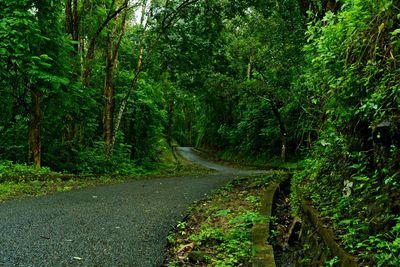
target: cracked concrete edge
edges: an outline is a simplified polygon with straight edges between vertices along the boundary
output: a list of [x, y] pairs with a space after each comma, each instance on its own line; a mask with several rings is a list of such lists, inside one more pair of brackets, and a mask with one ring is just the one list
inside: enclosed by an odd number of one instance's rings
[[[274, 254], [273, 248], [268, 242], [270, 227], [270, 223], [269, 219], [266, 221], [268, 222], [255, 224], [252, 229], [253, 254], [252, 265], [254, 267], [276, 267], [275, 263]], [[260, 212], [268, 218], [271, 216], [274, 196], [279, 186], [279, 182], [272, 182], [267, 188], [261, 201], [261, 208]]]
[[355, 256], [350, 254], [346, 251], [343, 248], [337, 241], [337, 239], [332, 229], [324, 225], [324, 223], [320, 220], [320, 216], [318, 211], [312, 207], [312, 203], [302, 200], [301, 203], [302, 212], [308, 219], [315, 228], [324, 243], [330, 250], [334, 255], [339, 257], [339, 266], [346, 267], [356, 267], [360, 266], [358, 262], [358, 258]]

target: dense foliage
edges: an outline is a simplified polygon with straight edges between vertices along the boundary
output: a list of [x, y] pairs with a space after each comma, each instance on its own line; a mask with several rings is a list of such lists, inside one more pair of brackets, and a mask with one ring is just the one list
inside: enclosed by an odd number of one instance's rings
[[400, 161], [399, 146], [400, 73], [398, 68], [400, 43], [400, 21], [399, 6], [391, 1], [348, 1], [339, 14], [328, 12], [322, 20], [313, 19], [309, 22], [307, 33], [308, 43], [304, 48], [306, 55], [306, 63], [298, 87], [308, 95], [309, 103], [305, 102], [305, 107], [315, 119], [309, 128], [320, 128], [315, 133], [318, 137], [311, 154], [305, 162], [305, 171], [297, 175], [295, 183], [306, 198], [311, 199], [332, 222], [343, 242], [350, 252], [356, 253], [368, 261], [372, 252], [377, 254], [372, 263], [386, 266], [399, 264], [399, 220], [400, 202], [399, 165]]
[[0, 155], [1, 165], [13, 169], [11, 162], [49, 167], [53, 170], [77, 173], [109, 173], [134, 174], [152, 166], [160, 160], [160, 154], [177, 142], [182, 145], [201, 146], [253, 159], [303, 159], [304, 171], [295, 174], [293, 198], [296, 202], [299, 197], [312, 201], [331, 224], [348, 251], [359, 255], [367, 263], [382, 265], [399, 265], [400, 157], [400, 72], [399, 68], [400, 32], [400, 5], [395, 0], [286, 0], [229, 1], [211, 0], [130, 0], [81, 1], [25, 0], [16, 1], [0, 0]]

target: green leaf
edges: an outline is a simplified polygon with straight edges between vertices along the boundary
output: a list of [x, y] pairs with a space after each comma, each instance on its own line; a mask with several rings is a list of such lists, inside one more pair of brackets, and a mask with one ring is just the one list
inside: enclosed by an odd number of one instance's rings
[[217, 212], [214, 216], [216, 217], [227, 216], [230, 212], [232, 210], [228, 209], [223, 209], [225, 210], [221, 210]]
[[397, 29], [390, 34], [395, 35], [400, 34], [400, 28], [398, 29]]
[[378, 30], [380, 34], [381, 33], [385, 26], [385, 24], [383, 23], [379, 26]]

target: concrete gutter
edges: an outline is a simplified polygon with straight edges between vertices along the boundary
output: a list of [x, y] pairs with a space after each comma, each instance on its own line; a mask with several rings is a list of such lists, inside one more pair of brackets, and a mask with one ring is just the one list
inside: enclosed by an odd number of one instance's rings
[[339, 265], [343, 267], [355, 267], [359, 266], [357, 257], [355, 257], [346, 252], [337, 242], [334, 232], [329, 228], [327, 228], [319, 218], [320, 218], [318, 211], [313, 208], [311, 203], [303, 200], [301, 202], [301, 206], [303, 213], [312, 224], [318, 232], [323, 241], [325, 245], [329, 248], [333, 255], [339, 256]]
[[272, 208], [274, 196], [276, 192], [279, 187], [278, 183], [274, 182], [268, 186], [261, 201], [261, 208], [260, 212], [268, 218], [267, 223], [260, 223], [254, 225], [252, 231], [253, 252], [253, 256], [252, 267], [276, 267], [275, 263], [273, 247], [268, 243], [269, 234], [270, 230], [270, 219], [272, 212]]

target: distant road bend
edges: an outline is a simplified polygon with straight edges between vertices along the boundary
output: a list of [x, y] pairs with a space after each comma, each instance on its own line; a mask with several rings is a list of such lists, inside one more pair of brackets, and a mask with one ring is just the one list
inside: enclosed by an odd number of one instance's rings
[[0, 204], [0, 267], [19, 266], [136, 266], [142, 267], [153, 266], [161, 266], [165, 258], [166, 237], [177, 221], [182, 220], [188, 208], [194, 201], [202, 199], [213, 190], [221, 186], [236, 175], [246, 175], [259, 172], [239, 170], [215, 164], [201, 158], [190, 148], [178, 148], [179, 153], [185, 158], [208, 168], [218, 170], [218, 174], [198, 176], [163, 178], [135, 181], [123, 184], [107, 186], [101, 186], [66, 192], [41, 197], [10, 201]]

